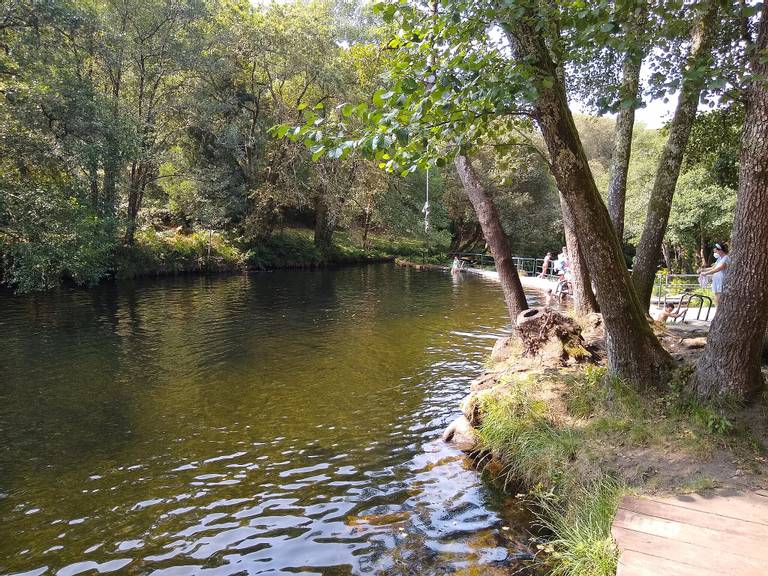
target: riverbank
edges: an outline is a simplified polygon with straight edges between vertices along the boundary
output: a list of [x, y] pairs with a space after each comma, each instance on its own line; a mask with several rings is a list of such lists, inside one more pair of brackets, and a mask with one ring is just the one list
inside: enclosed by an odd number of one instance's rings
[[524, 353], [522, 344], [514, 337], [499, 340], [486, 370], [471, 385], [469, 394], [461, 404], [463, 415], [445, 436], [476, 456], [479, 468], [533, 507], [548, 537], [537, 558], [555, 575], [612, 576], [616, 573], [617, 551], [610, 531], [618, 503], [624, 495], [666, 495], [708, 491], [717, 488], [768, 489], [768, 405], [764, 402], [748, 409], [702, 404], [686, 394], [686, 383], [702, 343], [684, 341], [661, 324], [655, 327], [662, 342], [682, 364], [663, 390], [638, 392], [621, 381], [606, 375], [602, 329], [597, 315], [577, 319], [587, 353], [562, 362], [564, 346], [550, 341], [532, 356]]
[[421, 239], [370, 234], [366, 249], [347, 232], [340, 231], [335, 234], [333, 245], [323, 251], [314, 245], [313, 230], [292, 228], [278, 232], [263, 240], [248, 242], [215, 231], [199, 231], [186, 234], [176, 230], [159, 231], [147, 229], [138, 232], [132, 246], [115, 246], [98, 264], [101, 270], [75, 271], [65, 267], [52, 276], [47, 273], [43, 279], [35, 278], [35, 270], [15, 270], [11, 259], [5, 263], [8, 267], [4, 281], [18, 292], [27, 292], [54, 287], [61, 283], [92, 285], [104, 280], [210, 273], [233, 273], [281, 269], [330, 267], [394, 261], [398, 257], [423, 260], [440, 258]]
[[193, 273], [212, 273], [267, 270], [294, 268], [310, 268], [391, 261], [402, 252], [409, 254], [417, 250], [419, 246], [406, 240], [387, 242], [377, 238], [367, 250], [353, 243], [348, 236], [339, 234], [332, 246], [326, 250], [321, 250], [314, 246], [312, 234], [310, 230], [292, 229], [274, 235], [257, 243], [246, 243], [230, 240], [221, 234], [200, 232], [191, 234], [144, 232], [139, 234], [133, 246], [120, 248], [117, 254], [114, 277], [120, 279]]

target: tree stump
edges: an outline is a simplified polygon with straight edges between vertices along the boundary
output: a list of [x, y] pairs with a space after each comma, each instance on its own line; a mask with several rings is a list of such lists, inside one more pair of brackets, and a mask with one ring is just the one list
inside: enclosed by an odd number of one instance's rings
[[548, 359], [559, 359], [560, 363], [567, 363], [571, 361], [582, 361], [590, 359], [592, 355], [585, 347], [581, 327], [572, 319], [552, 309], [543, 307], [535, 307], [521, 312], [517, 318], [517, 330], [523, 349], [523, 356], [533, 357], [541, 355]]

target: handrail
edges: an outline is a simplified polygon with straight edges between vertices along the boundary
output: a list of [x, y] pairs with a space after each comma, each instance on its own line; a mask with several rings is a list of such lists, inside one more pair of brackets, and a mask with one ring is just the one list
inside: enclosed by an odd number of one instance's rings
[[[543, 258], [530, 257], [512, 256], [512, 259], [517, 269], [524, 272], [529, 275], [538, 275], [541, 271], [544, 260]], [[448, 252], [449, 257], [457, 257], [460, 259], [471, 262], [477, 262], [482, 266], [486, 265], [495, 266], [495, 259], [490, 255], [482, 253], [460, 252]], [[557, 274], [552, 274], [555, 260], [550, 260], [550, 266], [545, 277], [552, 279], [557, 278]]]

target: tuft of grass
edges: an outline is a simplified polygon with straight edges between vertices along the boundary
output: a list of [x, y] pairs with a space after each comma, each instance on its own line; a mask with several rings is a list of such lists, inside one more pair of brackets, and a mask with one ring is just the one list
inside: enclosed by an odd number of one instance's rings
[[[584, 447], [584, 435], [568, 426], [556, 423], [549, 413], [548, 405], [535, 397], [536, 379], [528, 379], [510, 385], [503, 394], [485, 397], [482, 401], [483, 422], [478, 432], [481, 442], [503, 466], [500, 475], [505, 484], [513, 483], [528, 491], [541, 525], [550, 535], [547, 544], [541, 546], [545, 561], [554, 576], [611, 576], [615, 574], [617, 557], [610, 530], [619, 499], [624, 491], [623, 485], [604, 474], [578, 465], [576, 459]], [[579, 383], [584, 388], [578, 391], [576, 404], [582, 407], [597, 408], [597, 398], [612, 396], [601, 370], [590, 370]]]
[[617, 566], [617, 550], [611, 536], [611, 526], [620, 500], [625, 491], [624, 485], [610, 478], [605, 476], [586, 484], [580, 484], [558, 498], [540, 498], [538, 502], [538, 516], [541, 524], [553, 535], [544, 549], [548, 554], [547, 560], [551, 567], [551, 576], [615, 576]]
[[484, 415], [479, 434], [483, 446], [505, 464], [503, 474], [505, 486], [512, 482], [528, 487], [537, 486], [543, 489], [550, 490], [560, 483], [565, 476], [569, 464], [574, 458], [580, 446], [580, 438], [573, 429], [556, 427], [549, 419], [547, 403], [531, 397], [530, 390], [531, 380], [508, 389], [503, 395], [485, 398], [481, 410]]
[[584, 418], [609, 413], [614, 416], [632, 419], [636, 419], [644, 415], [645, 409], [640, 397], [634, 389], [617, 377], [608, 375], [605, 368], [589, 365], [584, 370], [563, 378], [568, 386], [566, 402], [569, 413], [578, 418]]
[[717, 488], [719, 485], [718, 481], [708, 476], [703, 476], [685, 484], [680, 487], [680, 493], [698, 493]]

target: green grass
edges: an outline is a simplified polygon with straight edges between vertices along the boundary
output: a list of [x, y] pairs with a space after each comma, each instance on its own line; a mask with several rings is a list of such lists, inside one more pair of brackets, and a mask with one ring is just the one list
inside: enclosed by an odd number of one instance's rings
[[134, 245], [120, 247], [116, 254], [115, 277], [123, 279], [143, 276], [173, 274], [206, 271], [222, 272], [241, 269], [243, 265], [243, 254], [218, 233], [214, 233], [210, 238], [211, 243], [210, 258], [208, 252], [209, 236], [207, 232], [196, 232], [188, 235], [159, 233], [150, 229], [141, 231], [136, 235]]
[[334, 244], [329, 250], [321, 251], [314, 246], [313, 231], [308, 229], [287, 229], [259, 242], [245, 243], [231, 240], [221, 233], [214, 233], [212, 237], [210, 259], [208, 255], [208, 231], [203, 231], [186, 234], [156, 232], [153, 228], [138, 232], [132, 246], [119, 248], [116, 255], [115, 276], [122, 279], [146, 276], [208, 271], [219, 272], [247, 269], [262, 270], [281, 268], [301, 268], [350, 264], [381, 261], [400, 256], [420, 261], [428, 259], [447, 259], [438, 253], [431, 254], [419, 239], [401, 238], [392, 238], [375, 234], [371, 236], [369, 248], [364, 250], [347, 232], [337, 232], [334, 236]]
[[287, 229], [268, 238], [247, 246], [245, 250], [245, 261], [249, 269], [268, 269], [290, 267], [306, 267], [329, 266], [380, 261], [401, 257], [413, 259], [420, 262], [429, 259], [440, 259], [441, 263], [447, 259], [443, 254], [430, 252], [421, 240], [409, 238], [397, 238], [373, 234], [369, 236], [369, 246], [365, 250], [349, 233], [341, 231], [335, 233], [333, 246], [323, 252], [314, 246], [313, 231], [306, 229]]
[[[535, 398], [536, 379], [529, 379], [513, 385], [502, 395], [487, 399], [483, 407], [483, 419], [479, 434], [482, 445], [503, 463], [501, 475], [505, 488], [512, 484], [528, 492], [541, 524], [550, 535], [547, 545], [542, 545], [543, 560], [556, 576], [604, 576], [616, 574], [616, 553], [610, 535], [612, 519], [623, 490], [622, 485], [600, 471], [591, 470], [576, 462], [578, 454], [584, 449], [585, 436], [581, 431], [571, 427], [557, 424], [550, 415], [547, 404]], [[581, 407], [592, 404], [583, 398], [577, 404]], [[588, 380], [595, 380], [595, 375], [590, 373]]]
[[579, 485], [568, 492], [568, 500], [565, 504], [559, 499], [540, 498], [538, 502], [539, 518], [542, 524], [552, 535], [545, 549], [551, 569], [551, 576], [614, 576], [617, 568], [617, 552], [611, 536], [611, 526], [620, 500], [626, 489], [622, 484], [608, 477], [604, 477], [587, 484]]
[[[482, 419], [478, 434], [481, 444], [490, 454], [488, 470], [492, 470], [504, 487], [526, 492], [548, 537], [538, 557], [554, 576], [614, 576], [616, 567], [616, 551], [609, 531], [619, 501], [629, 485], [638, 490], [658, 488], [658, 477], [644, 475], [641, 460], [647, 455], [646, 466], [664, 461], [663, 454], [674, 453], [693, 462], [706, 460], [718, 450], [735, 450], [727, 461], [739, 454], [747, 454], [745, 461], [765, 451], [727, 407], [705, 404], [695, 400], [685, 392], [690, 371], [682, 370], [672, 379], [663, 394], [641, 394], [619, 379], [609, 376], [604, 368], [590, 366], [576, 372], [552, 373], [502, 378], [496, 393], [479, 397]], [[718, 486], [717, 475], [677, 476], [667, 474], [665, 488], [685, 492], [706, 490]]]

